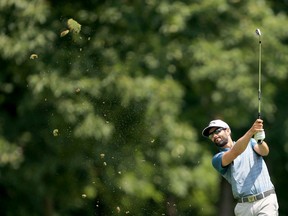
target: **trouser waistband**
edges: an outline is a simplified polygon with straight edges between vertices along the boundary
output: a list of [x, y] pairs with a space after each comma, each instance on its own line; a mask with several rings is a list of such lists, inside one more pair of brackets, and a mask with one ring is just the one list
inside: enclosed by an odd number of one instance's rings
[[238, 198], [238, 203], [250, 202], [254, 202], [264, 198], [272, 194], [275, 194], [275, 190], [273, 189], [266, 191], [256, 195], [246, 196], [248, 197], [243, 197], [239, 199]]

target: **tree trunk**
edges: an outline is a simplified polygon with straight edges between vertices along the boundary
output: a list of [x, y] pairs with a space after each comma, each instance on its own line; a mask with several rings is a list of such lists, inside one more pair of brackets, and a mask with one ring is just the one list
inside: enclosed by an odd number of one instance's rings
[[177, 210], [175, 200], [173, 196], [172, 195], [168, 197], [167, 200], [167, 205], [166, 207], [167, 211], [167, 215], [170, 216], [176, 216], [177, 214]]
[[218, 212], [218, 216], [234, 216], [234, 212], [235, 202], [232, 193], [231, 185], [223, 178], [221, 178], [220, 189], [220, 196], [218, 206], [219, 207]]
[[44, 212], [45, 210], [44, 215], [47, 216], [52, 216], [54, 213], [54, 207], [52, 198], [49, 196], [47, 196], [44, 201]]

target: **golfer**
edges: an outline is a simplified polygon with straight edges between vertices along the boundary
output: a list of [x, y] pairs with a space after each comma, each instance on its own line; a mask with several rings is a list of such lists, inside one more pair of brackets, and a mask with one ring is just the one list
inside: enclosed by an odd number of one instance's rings
[[269, 152], [269, 148], [265, 140], [265, 133], [263, 127], [263, 120], [257, 119], [249, 130], [240, 138], [236, 142], [232, 141], [231, 134], [231, 130], [228, 124], [221, 120], [212, 120], [209, 124], [202, 132], [202, 136], [209, 138], [218, 147], [219, 151], [216, 155], [213, 156], [212, 163], [214, 168], [231, 184], [233, 196], [238, 202], [234, 210], [236, 216], [278, 216], [278, 203], [276, 194], [272, 183], [269, 174], [265, 161], [263, 160], [263, 156], [267, 156]]

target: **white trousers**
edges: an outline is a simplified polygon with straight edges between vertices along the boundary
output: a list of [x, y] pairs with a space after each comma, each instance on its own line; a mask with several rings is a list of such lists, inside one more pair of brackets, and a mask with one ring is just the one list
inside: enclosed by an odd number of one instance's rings
[[270, 194], [270, 195], [260, 200], [254, 202], [248, 203], [250, 202], [241, 203], [237, 203], [237, 205], [235, 207], [234, 212], [236, 216], [278, 216], [278, 208], [279, 208], [276, 194]]

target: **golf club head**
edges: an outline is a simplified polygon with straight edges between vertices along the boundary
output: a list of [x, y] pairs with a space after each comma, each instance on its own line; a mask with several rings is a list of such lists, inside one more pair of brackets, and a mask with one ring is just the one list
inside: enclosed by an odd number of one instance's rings
[[256, 31], [255, 31], [258, 36], [261, 36], [261, 32], [260, 29], [256, 29]]

